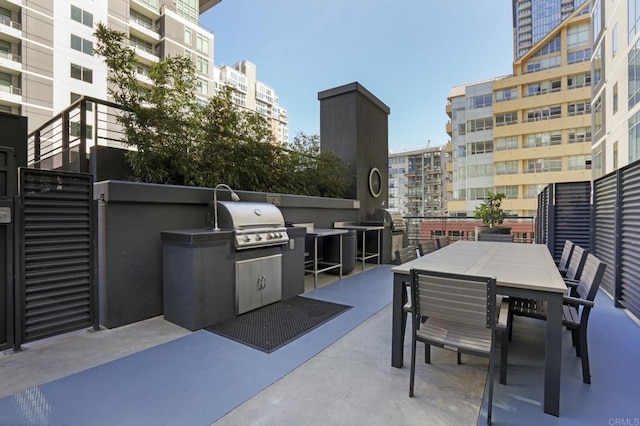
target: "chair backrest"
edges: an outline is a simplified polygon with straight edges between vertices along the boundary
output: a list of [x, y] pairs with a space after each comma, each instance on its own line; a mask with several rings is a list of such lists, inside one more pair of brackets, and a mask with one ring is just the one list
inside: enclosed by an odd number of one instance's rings
[[410, 261], [418, 258], [417, 246], [411, 245], [410, 246], [396, 250], [395, 255], [395, 260], [396, 266]]
[[566, 239], [561, 256], [559, 260], [558, 267], [561, 269], [566, 270], [569, 261], [575, 244], [571, 241]]
[[513, 235], [511, 234], [496, 234], [483, 232], [478, 234], [478, 240], [481, 241], [504, 242], [513, 242]]
[[435, 251], [438, 248], [435, 240], [426, 240], [420, 243], [420, 244], [422, 248], [422, 253], [423, 255], [428, 254]]
[[489, 328], [495, 328], [496, 278], [456, 274], [416, 269], [411, 269], [412, 298], [412, 304], [415, 308], [416, 318], [423, 316], [476, 326], [483, 326]]
[[575, 243], [570, 260], [567, 266], [567, 270], [566, 277], [573, 280], [579, 280], [588, 254], [583, 248], [576, 244]]
[[586, 258], [576, 291], [580, 298], [593, 301], [602, 280], [605, 271], [606, 265], [595, 256], [589, 253]]
[[437, 248], [439, 249], [449, 245], [449, 238], [446, 236], [439, 236], [441, 237], [437, 237], [436, 242]]

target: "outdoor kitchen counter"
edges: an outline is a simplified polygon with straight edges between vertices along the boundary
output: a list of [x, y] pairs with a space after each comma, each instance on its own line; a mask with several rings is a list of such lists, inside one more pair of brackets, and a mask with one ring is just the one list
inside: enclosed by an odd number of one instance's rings
[[[342, 235], [348, 233], [348, 231], [343, 229], [335, 229], [329, 228], [325, 229], [321, 228], [308, 228], [305, 234], [313, 239], [313, 249], [311, 265], [305, 265], [305, 272], [314, 274], [314, 288], [317, 288], [317, 279], [319, 273], [338, 268], [340, 279], [342, 279]], [[320, 238], [337, 235], [339, 236], [339, 251], [338, 262], [332, 262], [322, 261], [318, 259], [318, 239]]]
[[[380, 265], [381, 261], [381, 233], [386, 227], [379, 225], [358, 225], [345, 223], [343, 224], [336, 224], [333, 226], [337, 229], [354, 230], [361, 233], [362, 237], [362, 245], [360, 251], [356, 256], [356, 259], [362, 261], [362, 270], [365, 271], [365, 263], [367, 259], [377, 258], [377, 264]], [[377, 248], [375, 252], [366, 252], [366, 234], [370, 231], [376, 231]]]
[[304, 292], [304, 252], [305, 228], [287, 227], [289, 242], [283, 245], [239, 250], [234, 249], [234, 230], [218, 230], [203, 228], [161, 231], [163, 258], [163, 311], [165, 319], [190, 330], [194, 331], [235, 316], [236, 312], [236, 263], [256, 257], [271, 256], [281, 254], [282, 264], [282, 299], [288, 299]]

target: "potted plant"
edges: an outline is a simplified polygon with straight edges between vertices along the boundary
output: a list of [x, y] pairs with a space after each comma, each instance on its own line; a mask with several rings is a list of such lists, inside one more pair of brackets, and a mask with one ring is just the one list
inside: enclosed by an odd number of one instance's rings
[[495, 226], [502, 224], [504, 220], [509, 214], [509, 213], [501, 208], [502, 200], [507, 196], [503, 193], [495, 193], [487, 192], [487, 196], [484, 202], [477, 207], [474, 212], [474, 218], [482, 220], [483, 226], [476, 226], [476, 239], [478, 234], [482, 232], [511, 234], [511, 227], [501, 227]]

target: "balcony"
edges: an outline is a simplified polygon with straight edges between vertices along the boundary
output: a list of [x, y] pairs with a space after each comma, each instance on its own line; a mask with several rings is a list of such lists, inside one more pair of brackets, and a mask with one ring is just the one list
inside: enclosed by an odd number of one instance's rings
[[20, 40], [22, 36], [21, 25], [20, 23], [11, 20], [4, 16], [0, 16], [0, 33], [7, 35], [12, 39], [10, 40], [16, 42]]
[[451, 138], [452, 134], [452, 125], [451, 121], [448, 121], [446, 124], [446, 131], [447, 133]]
[[21, 89], [17, 87], [11, 86], [6, 86], [0, 85], [0, 101], [8, 102], [14, 105], [21, 105], [22, 102]]
[[449, 118], [452, 118], [452, 105], [450, 101], [446, 106], [445, 109], [445, 111]]
[[13, 54], [8, 52], [0, 51], [0, 68], [3, 72], [7, 72], [14, 75], [19, 74], [22, 70], [22, 65], [21, 56]]

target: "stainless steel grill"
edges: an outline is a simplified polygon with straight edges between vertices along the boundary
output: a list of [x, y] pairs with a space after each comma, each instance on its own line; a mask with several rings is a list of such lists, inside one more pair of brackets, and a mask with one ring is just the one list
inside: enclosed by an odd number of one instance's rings
[[382, 224], [389, 223], [391, 224], [391, 231], [396, 232], [400, 231], [405, 232], [406, 230], [406, 224], [403, 217], [401, 213], [392, 211], [385, 209], [376, 209], [374, 216], [371, 222], [378, 222]]
[[221, 229], [233, 230], [235, 234], [235, 246], [236, 250], [269, 246], [286, 244], [289, 240], [282, 213], [275, 205], [267, 203], [222, 201], [218, 201], [218, 222]]

